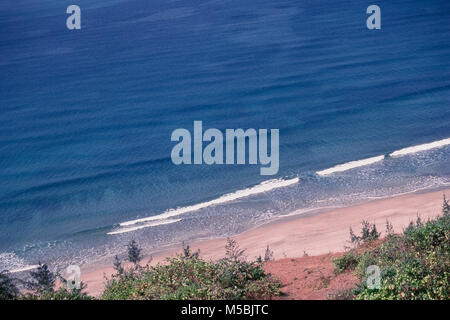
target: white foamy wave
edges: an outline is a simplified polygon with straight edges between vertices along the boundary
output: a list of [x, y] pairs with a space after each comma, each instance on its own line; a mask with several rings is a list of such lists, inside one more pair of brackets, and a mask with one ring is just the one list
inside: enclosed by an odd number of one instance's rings
[[32, 270], [38, 267], [38, 265], [30, 265], [25, 262], [24, 259], [20, 258], [16, 255], [14, 253], [8, 252], [4, 252], [6, 253], [0, 253], [0, 272], [4, 270], [8, 270], [11, 273], [15, 273]]
[[406, 155], [423, 151], [431, 150], [431, 149], [443, 147], [447, 145], [450, 145], [450, 138], [446, 138], [448, 139], [444, 139], [437, 141], [433, 142], [414, 146], [401, 149], [394, 152], [390, 154], [390, 156], [395, 157]]
[[[386, 156], [377, 156], [369, 158], [366, 159], [353, 161], [342, 164], [337, 165], [331, 168], [325, 169], [326, 170], [317, 171], [316, 174], [323, 176], [329, 175], [337, 172], [341, 172], [360, 167], [369, 165], [383, 160]], [[419, 152], [439, 148], [450, 145], [450, 138], [447, 138], [433, 142], [415, 146], [404, 148], [393, 152], [388, 156], [394, 157], [398, 157]]]
[[31, 266], [27, 266], [11, 270], [10, 273], [15, 273], [27, 271], [35, 269], [39, 267], [39, 265], [29, 265]]
[[151, 227], [168, 224], [175, 223], [182, 220], [180, 219], [168, 219], [164, 220], [147, 223], [141, 225], [133, 226], [135, 227], [120, 228], [116, 230], [107, 233], [108, 235], [112, 235], [125, 233], [149, 227]]
[[[287, 179], [289, 180], [279, 179], [274, 179], [265, 181], [255, 186], [224, 195], [216, 199], [194, 205], [173, 209], [167, 211], [158, 215], [142, 218], [120, 223], [120, 227], [124, 227], [134, 225], [150, 221], [161, 220], [167, 219], [208, 207], [222, 204], [242, 198], [270, 191], [276, 189], [289, 186], [298, 183], [300, 179], [299, 178]], [[138, 226], [143, 228], [147, 226]], [[115, 233], [107, 233], [111, 235]]]
[[341, 172], [360, 167], [372, 164], [383, 160], [385, 156], [375, 156], [377, 157], [373, 157], [361, 160], [353, 161], [342, 164], [337, 165], [331, 168], [315, 172], [319, 175], [323, 176], [332, 174], [337, 172]]

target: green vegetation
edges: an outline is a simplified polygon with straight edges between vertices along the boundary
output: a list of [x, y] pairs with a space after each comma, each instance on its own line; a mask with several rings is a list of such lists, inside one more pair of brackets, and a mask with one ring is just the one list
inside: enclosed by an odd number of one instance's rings
[[[39, 263], [39, 267], [34, 271], [30, 271], [31, 280], [25, 283], [25, 287], [30, 291], [18, 297], [19, 299], [28, 300], [90, 300], [94, 298], [84, 293], [85, 285], [81, 282], [80, 288], [68, 289], [67, 285], [68, 281], [62, 277], [57, 273], [56, 274], [50, 271], [47, 265]], [[59, 279], [62, 285], [58, 288], [55, 289], [56, 279]]]
[[[423, 222], [419, 217], [415, 223], [411, 223], [400, 235], [393, 233], [392, 226], [388, 221], [386, 225], [386, 237], [382, 242], [365, 248], [361, 248], [361, 243], [369, 243], [379, 237], [372, 237], [372, 233], [367, 223], [363, 223], [363, 231], [361, 237], [357, 237], [351, 232], [351, 239], [358, 245], [341, 257], [334, 260], [336, 274], [348, 270], [353, 270], [360, 280], [360, 284], [353, 292], [355, 299], [405, 299], [409, 300], [422, 299], [449, 299], [450, 295], [450, 206], [444, 196], [443, 215], [435, 219]], [[366, 271], [369, 266], [377, 266], [380, 271], [380, 288], [370, 288], [367, 284], [369, 275]]]
[[241, 250], [234, 240], [228, 239], [225, 258], [216, 262], [203, 260], [199, 256], [199, 252], [192, 252], [188, 246], [183, 246], [183, 253], [166, 259], [166, 263], [151, 266], [147, 265], [143, 267], [136, 264], [127, 270], [121, 269], [116, 269], [116, 273], [107, 283], [101, 299], [162, 299], [166, 300], [179, 299], [267, 299], [279, 294], [280, 283], [264, 272], [260, 259], [248, 263], [244, 258], [244, 250]]
[[[154, 266], [149, 266], [149, 262], [143, 267], [139, 263], [142, 259], [141, 249], [133, 239], [127, 246], [127, 259], [133, 264], [127, 268], [123, 266], [119, 258], [115, 255], [114, 264], [115, 274], [107, 282], [101, 298], [106, 299], [268, 299], [279, 294], [280, 283], [263, 270], [263, 260], [260, 256], [254, 261], [247, 262], [244, 256], [245, 250], [240, 249], [234, 240], [228, 239], [226, 247], [226, 258], [215, 262], [201, 259], [198, 251], [192, 252], [189, 246], [183, 244], [183, 253], [166, 259], [165, 263]], [[85, 286], [82, 282], [80, 289], [69, 289], [68, 281], [56, 273], [51, 272], [47, 265], [39, 263], [39, 267], [29, 273], [31, 280], [26, 282], [12, 278], [8, 272], [0, 272], [0, 300], [14, 299], [29, 300], [87, 300], [95, 299], [84, 292]], [[273, 252], [267, 247], [264, 260], [268, 261], [273, 258]], [[26, 293], [21, 294], [17, 284], [20, 283], [26, 289]], [[61, 285], [57, 286], [57, 279]]]
[[269, 261], [273, 261], [274, 259], [274, 254], [272, 250], [270, 248], [268, 244], [265, 251], [264, 260], [265, 262]]
[[31, 290], [37, 295], [47, 292], [52, 292], [54, 287], [57, 276], [49, 270], [48, 265], [39, 263], [39, 267], [35, 271], [31, 271], [30, 274], [32, 280], [26, 283], [26, 287]]
[[83, 292], [84, 286], [80, 289], [69, 290], [63, 287], [55, 290], [50, 290], [41, 292], [38, 294], [34, 293], [30, 293], [20, 296], [19, 299], [24, 300], [93, 300], [94, 298], [90, 296]]
[[19, 295], [19, 290], [16, 285], [14, 279], [11, 278], [9, 273], [7, 271], [4, 271], [0, 272], [0, 300], [11, 300], [17, 298]]
[[128, 254], [128, 260], [133, 263], [135, 264], [139, 263], [142, 259], [142, 251], [139, 247], [135, 240], [134, 239], [128, 244], [127, 248]]
[[[14, 299], [27, 300], [87, 300], [94, 299], [82, 291], [86, 288], [82, 282], [80, 289], [67, 289], [67, 280], [50, 271], [47, 265], [39, 263], [39, 267], [35, 271], [31, 271], [30, 274], [31, 280], [25, 282], [11, 277], [7, 271], [0, 272], [0, 300], [10, 300]], [[21, 294], [18, 287], [18, 283], [23, 284], [28, 291], [23, 294]], [[58, 278], [63, 285], [55, 290], [55, 283]]]
[[354, 268], [358, 265], [359, 259], [359, 258], [358, 254], [354, 251], [350, 251], [342, 256], [343, 257], [335, 258], [333, 260], [334, 265], [335, 263], [335, 273], [336, 275], [343, 272], [347, 270], [354, 270]]
[[381, 233], [377, 232], [376, 224], [369, 225], [371, 224], [367, 221], [363, 220], [362, 225], [361, 236], [359, 236], [355, 235], [351, 227], [350, 230], [350, 234], [351, 242], [354, 244], [358, 245], [365, 244], [378, 239]]

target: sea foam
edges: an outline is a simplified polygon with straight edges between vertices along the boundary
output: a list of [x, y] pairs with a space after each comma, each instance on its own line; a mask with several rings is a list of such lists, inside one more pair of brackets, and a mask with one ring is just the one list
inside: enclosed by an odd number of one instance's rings
[[[381, 161], [386, 157], [382, 155], [381, 156], [377, 156], [360, 160], [352, 161], [346, 163], [340, 164], [330, 168], [316, 172], [316, 174], [320, 176], [324, 176], [332, 174], [338, 172], [343, 172], [352, 169], [373, 164]], [[391, 157], [400, 157], [406, 155], [443, 147], [449, 145], [450, 145], [450, 138], [447, 138], [433, 142], [414, 146], [401, 149], [393, 152], [388, 155]]]
[[[170, 218], [176, 217], [184, 214], [212, 206], [223, 204], [229, 202], [254, 195], [270, 191], [276, 189], [289, 186], [297, 183], [301, 180], [298, 178], [293, 178], [291, 179], [273, 179], [264, 181], [261, 183], [252, 187], [236, 191], [232, 193], [226, 194], [216, 199], [189, 206], [182, 207], [166, 211], [158, 215], [132, 220], [120, 223], [119, 227], [128, 227], [109, 232], [110, 235], [128, 232], [148, 227], [164, 224], [173, 223], [180, 220], [167, 220]], [[151, 221], [159, 221], [155, 224], [147, 224], [139, 225]]]
[[450, 138], [446, 138], [448, 139], [444, 139], [429, 143], [414, 146], [401, 149], [394, 152], [390, 154], [390, 156], [395, 157], [406, 155], [423, 151], [431, 150], [431, 149], [443, 147], [447, 145], [450, 145]]
[[19, 257], [15, 254], [11, 252], [2, 252], [4, 253], [0, 253], [0, 272], [4, 270], [9, 270], [10, 273], [17, 273], [34, 269], [38, 267], [38, 265], [28, 265], [24, 259]]
[[315, 172], [319, 175], [323, 176], [332, 174], [337, 172], [341, 172], [345, 171], [359, 167], [369, 165], [383, 160], [385, 156], [375, 156], [377, 157], [373, 157], [361, 160], [353, 161], [342, 164], [337, 165], [331, 168]]
[[[297, 183], [301, 180], [298, 178], [290, 179], [271, 179], [249, 188], [244, 189], [231, 193], [226, 194], [215, 199], [197, 204], [168, 210], [160, 214], [143, 218], [136, 219], [120, 223], [119, 228], [107, 233], [110, 235], [125, 233], [149, 227], [174, 223], [182, 219], [171, 219], [171, 218], [212, 206], [218, 205], [261, 193], [267, 192], [275, 189], [289, 186]], [[315, 172], [320, 176], [325, 176], [373, 164], [382, 161], [386, 156], [381, 155], [360, 160], [352, 161], [334, 166], [330, 168]], [[425, 151], [450, 145], [450, 138], [405, 148], [392, 152], [389, 156], [394, 157], [398, 157], [414, 153]]]
[[140, 225], [136, 225], [132, 227], [130, 227], [120, 228], [113, 231], [107, 233], [108, 235], [112, 235], [125, 233], [145, 228], [150, 227], [175, 223], [181, 220], [182, 219], [166, 219], [164, 220], [147, 223]]

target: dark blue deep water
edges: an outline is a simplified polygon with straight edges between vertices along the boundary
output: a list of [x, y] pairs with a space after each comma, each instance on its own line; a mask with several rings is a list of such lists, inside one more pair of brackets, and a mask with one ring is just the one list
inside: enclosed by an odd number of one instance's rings
[[[234, 234], [294, 210], [346, 205], [367, 199], [424, 189], [438, 188], [450, 183], [450, 146], [445, 146], [322, 177], [314, 172], [347, 162], [387, 154], [399, 149], [450, 138], [450, 1], [375, 1], [381, 7], [382, 30], [366, 29], [366, 9], [373, 1], [307, 0], [73, 0], [2, 0], [0, 7], [0, 268], [14, 268], [42, 261], [54, 263], [81, 263], [108, 258], [134, 237], [148, 250], [164, 244], [197, 238]], [[178, 127], [192, 130], [193, 120], [202, 120], [205, 128], [278, 128], [280, 132], [280, 171], [275, 177], [260, 176], [259, 165], [174, 166], [170, 159], [172, 131]], [[184, 207], [216, 199], [225, 194], [247, 189], [269, 179], [289, 179], [300, 178], [300, 183], [175, 216], [176, 222], [152, 226], [116, 235], [108, 235], [121, 222], [160, 214], [171, 208]], [[70, 31], [66, 28], [66, 7], [77, 3], [82, 9], [82, 30]]]

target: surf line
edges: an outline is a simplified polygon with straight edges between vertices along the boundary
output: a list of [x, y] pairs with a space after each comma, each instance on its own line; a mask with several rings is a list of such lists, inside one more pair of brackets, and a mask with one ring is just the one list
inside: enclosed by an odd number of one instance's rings
[[17, 273], [31, 270], [35, 269], [39, 267], [39, 265], [30, 265], [32, 266], [27, 266], [11, 270], [10, 273]]
[[181, 207], [175, 209], [171, 209], [158, 215], [123, 222], [119, 224], [119, 229], [117, 229], [107, 233], [109, 235], [124, 233], [144, 228], [165, 224], [174, 223], [179, 221], [182, 219], [172, 219], [172, 218], [191, 212], [212, 206], [219, 205], [243, 198], [277, 189], [293, 185], [301, 181], [297, 176], [296, 178], [286, 179], [273, 179], [264, 181], [252, 187], [240, 190], [220, 196], [219, 198], [212, 200], [189, 206]]
[[120, 228], [113, 231], [107, 233], [108, 235], [112, 235], [125, 233], [138, 230], [141, 229], [155, 226], [171, 224], [171, 223], [175, 223], [181, 221], [181, 219], [167, 219], [163, 220], [144, 224], [141, 225], [137, 225], [133, 227], [124, 228]]
[[445, 139], [440, 140], [433, 142], [409, 147], [398, 150], [391, 153], [386, 156], [377, 156], [360, 160], [352, 161], [342, 164], [337, 165], [333, 167], [323, 170], [317, 171], [316, 174], [320, 176], [326, 176], [338, 172], [343, 172], [352, 169], [360, 167], [365, 166], [379, 162], [383, 160], [387, 157], [400, 157], [406, 155], [443, 147], [449, 145], [450, 145], [450, 137]]

